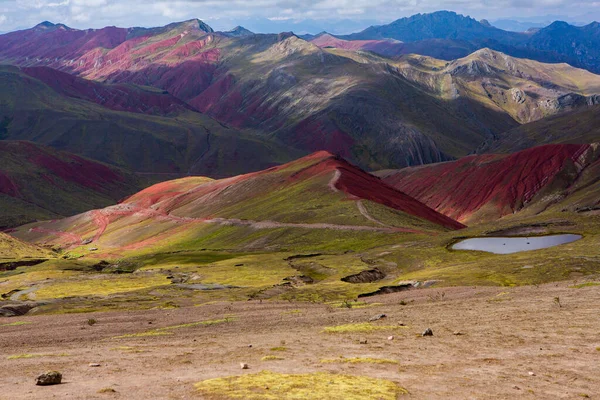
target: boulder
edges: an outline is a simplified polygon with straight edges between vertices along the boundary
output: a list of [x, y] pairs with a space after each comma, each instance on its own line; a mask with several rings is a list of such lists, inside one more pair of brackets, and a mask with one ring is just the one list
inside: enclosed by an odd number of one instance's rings
[[61, 384], [62, 380], [62, 375], [60, 372], [54, 371], [50, 371], [40, 375], [36, 378], [36, 385], [43, 386], [45, 386]]

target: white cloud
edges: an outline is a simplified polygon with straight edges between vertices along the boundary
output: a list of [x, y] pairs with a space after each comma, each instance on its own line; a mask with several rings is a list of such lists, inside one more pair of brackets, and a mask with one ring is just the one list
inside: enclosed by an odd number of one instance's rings
[[600, 1], [578, 0], [379, 0], [160, 0], [0, 0], [0, 14], [5, 16], [3, 28], [8, 29], [31, 26], [45, 19], [65, 23], [77, 28], [100, 27], [109, 25], [126, 26], [156, 26], [179, 20], [194, 18], [210, 20], [239, 20], [252, 17], [260, 17], [267, 18], [274, 22], [287, 20], [294, 21], [309, 18], [317, 20], [354, 19], [375, 20], [384, 22], [421, 12], [430, 12], [442, 9], [452, 10], [478, 18], [496, 19], [502, 17], [514, 17], [541, 16], [549, 14], [574, 17], [583, 16], [587, 21], [600, 16]]

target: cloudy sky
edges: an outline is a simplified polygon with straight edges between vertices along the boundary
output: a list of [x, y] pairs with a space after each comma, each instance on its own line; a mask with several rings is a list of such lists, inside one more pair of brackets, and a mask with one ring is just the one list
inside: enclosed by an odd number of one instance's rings
[[273, 24], [256, 25], [256, 29], [269, 29], [304, 20], [314, 20], [319, 25], [326, 25], [339, 20], [351, 20], [357, 22], [357, 30], [373, 23], [386, 23], [398, 18], [421, 12], [428, 12], [444, 9], [453, 10], [478, 19], [485, 18], [492, 20], [506, 17], [524, 20], [529, 17], [556, 18], [580, 22], [589, 22], [600, 17], [600, 1], [584, 0], [176, 0], [172, 1], [164, 0], [0, 0], [0, 32], [30, 27], [42, 21], [60, 22], [76, 28], [97, 28], [110, 25], [125, 26], [159, 26], [170, 22], [196, 18], [202, 19], [217, 29], [230, 29], [238, 23], [247, 25], [250, 19], [265, 19]]

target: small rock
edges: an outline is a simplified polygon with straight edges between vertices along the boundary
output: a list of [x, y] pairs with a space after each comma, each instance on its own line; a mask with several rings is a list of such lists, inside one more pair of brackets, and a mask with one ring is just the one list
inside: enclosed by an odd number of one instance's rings
[[422, 334], [423, 337], [429, 336], [433, 336], [433, 331], [429, 328], [427, 328]]
[[246, 370], [244, 369], [249, 369], [249, 368], [248, 364], [244, 363], [240, 363], [240, 365], [241, 369]]
[[361, 339], [359, 342], [359, 344], [366, 344], [368, 343], [367, 339]]
[[534, 372], [530, 371], [528, 372], [529, 376], [536, 376], [536, 374]]
[[390, 336], [386, 339], [389, 341], [390, 341], [394, 340], [394, 336]]
[[89, 367], [99, 367], [102, 365], [98, 363], [91, 363], [90, 362]]
[[54, 371], [50, 371], [40, 375], [36, 378], [36, 385], [44, 386], [61, 384], [62, 380], [62, 375], [60, 372]]
[[402, 322], [398, 322], [398, 326], [406, 326], [406, 324]]
[[453, 335], [458, 336], [464, 335], [465, 334], [459, 331], [455, 331], [454, 330]]
[[249, 343], [248, 348], [252, 348], [253, 346], [254, 345], [250, 344]]
[[372, 317], [369, 321], [371, 322], [383, 319], [387, 317], [387, 315], [385, 314], [379, 314], [377, 315]]
[[521, 390], [520, 387], [519, 387], [515, 385], [514, 387], [513, 385], [513, 389], [520, 390]]

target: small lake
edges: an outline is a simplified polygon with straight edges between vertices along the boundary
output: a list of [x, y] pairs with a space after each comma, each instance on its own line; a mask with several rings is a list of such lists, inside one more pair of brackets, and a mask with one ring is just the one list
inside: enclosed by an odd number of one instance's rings
[[563, 244], [574, 242], [581, 239], [582, 235], [570, 234], [557, 235], [534, 237], [487, 237], [466, 239], [453, 245], [451, 249], [458, 250], [464, 250], [481, 251], [499, 254], [509, 254], [553, 247]]

